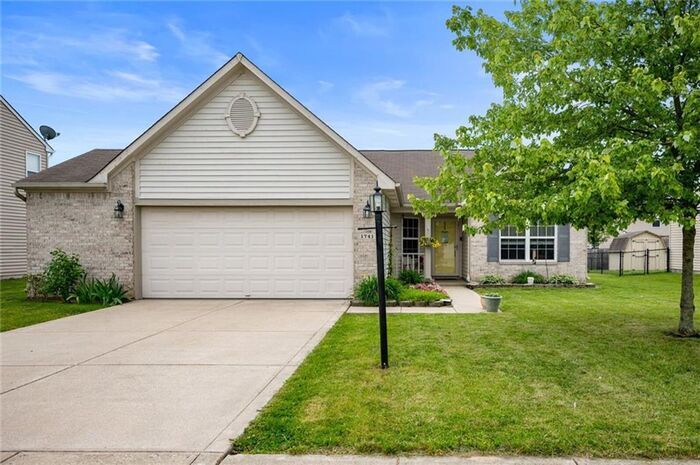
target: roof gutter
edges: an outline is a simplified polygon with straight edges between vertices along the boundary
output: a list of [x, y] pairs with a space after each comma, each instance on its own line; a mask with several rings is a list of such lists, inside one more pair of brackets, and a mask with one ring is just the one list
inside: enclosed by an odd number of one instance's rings
[[21, 200], [26, 203], [26, 199], [27, 201], [26, 195], [21, 194], [20, 192], [20, 188], [16, 187], [14, 189], [14, 195]]
[[13, 184], [17, 196], [18, 189], [22, 189], [26, 192], [35, 191], [74, 191], [95, 192], [104, 191], [108, 188], [106, 183], [65, 182], [49, 182], [34, 181], [30, 182], [17, 182]]

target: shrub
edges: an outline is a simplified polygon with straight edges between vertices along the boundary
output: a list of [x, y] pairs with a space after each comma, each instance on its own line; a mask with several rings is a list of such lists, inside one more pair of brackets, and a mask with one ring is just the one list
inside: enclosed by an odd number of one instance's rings
[[[367, 276], [357, 283], [354, 293], [355, 297], [361, 301], [366, 305], [378, 305], [379, 301], [377, 277], [374, 275]], [[392, 277], [386, 277], [385, 282], [385, 289], [386, 299], [389, 301], [395, 301], [399, 299], [403, 287], [400, 281]]]
[[578, 280], [574, 276], [566, 274], [556, 274], [549, 277], [548, 283], [558, 285], [574, 285], [578, 284]]
[[402, 283], [408, 285], [422, 283], [425, 281], [425, 277], [421, 273], [416, 270], [410, 269], [403, 269], [399, 274], [398, 280]]
[[69, 298], [77, 303], [99, 303], [105, 306], [109, 306], [121, 304], [127, 300], [126, 291], [114, 274], [107, 280], [103, 280], [92, 278], [83, 278], [76, 284], [74, 293]]
[[51, 252], [52, 258], [43, 274], [43, 279], [42, 294], [59, 296], [66, 302], [70, 296], [74, 292], [75, 287], [79, 280], [85, 276], [85, 272], [79, 261], [78, 255], [67, 255], [62, 249], [56, 249]]
[[494, 285], [498, 285], [505, 284], [506, 280], [500, 275], [496, 274], [492, 275], [487, 275], [483, 276], [480, 282], [481, 284]]
[[547, 281], [544, 276], [538, 273], [531, 271], [525, 271], [513, 277], [511, 282], [515, 284], [527, 284], [527, 277], [533, 277], [535, 283], [539, 284], [543, 284]]
[[28, 299], [46, 299], [47, 295], [44, 293], [43, 289], [45, 285], [44, 276], [41, 272], [37, 274], [28, 274], [24, 276], [25, 282], [25, 292]]

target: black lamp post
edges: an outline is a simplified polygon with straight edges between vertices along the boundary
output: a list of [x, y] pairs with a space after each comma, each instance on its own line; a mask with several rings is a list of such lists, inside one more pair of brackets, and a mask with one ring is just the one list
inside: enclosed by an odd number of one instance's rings
[[379, 302], [380, 349], [381, 355], [381, 368], [384, 369], [388, 368], [388, 352], [387, 331], [386, 308], [385, 281], [384, 256], [383, 229], [384, 229], [382, 215], [385, 211], [385, 197], [381, 192], [381, 188], [377, 185], [374, 189], [374, 193], [363, 210], [363, 217], [370, 218], [373, 211], [375, 218], [375, 231], [377, 262], [377, 278]]

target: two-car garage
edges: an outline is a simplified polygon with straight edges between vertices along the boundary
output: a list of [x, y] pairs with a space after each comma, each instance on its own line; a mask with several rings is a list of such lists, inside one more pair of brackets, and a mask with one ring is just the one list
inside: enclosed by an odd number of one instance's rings
[[352, 209], [348, 207], [141, 207], [141, 265], [143, 298], [346, 298], [351, 292], [353, 280]]

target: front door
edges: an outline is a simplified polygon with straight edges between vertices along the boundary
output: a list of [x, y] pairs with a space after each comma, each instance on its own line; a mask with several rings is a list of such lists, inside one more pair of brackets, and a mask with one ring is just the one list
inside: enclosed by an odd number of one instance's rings
[[433, 249], [433, 274], [437, 276], [455, 276], [458, 274], [457, 265], [457, 253], [458, 249], [457, 240], [457, 222], [455, 218], [435, 218], [433, 221], [433, 238], [440, 242], [441, 246]]

